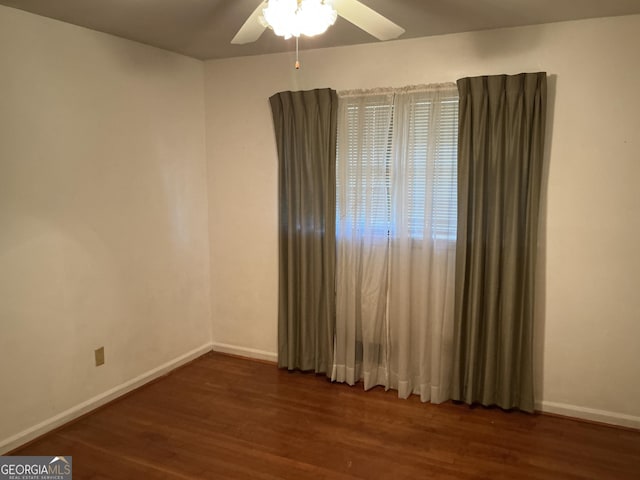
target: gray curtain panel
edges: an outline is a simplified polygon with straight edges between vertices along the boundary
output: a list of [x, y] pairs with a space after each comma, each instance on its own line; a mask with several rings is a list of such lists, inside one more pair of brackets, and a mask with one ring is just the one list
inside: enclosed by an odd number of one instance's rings
[[510, 76], [502, 75], [458, 79], [459, 99], [458, 197], [458, 233], [456, 251], [453, 399], [471, 404], [496, 405], [505, 409], [517, 408], [531, 412], [534, 407], [533, 388], [532, 341], [536, 253], [546, 114], [546, 72]]
[[333, 341], [335, 325], [335, 176], [338, 97], [335, 91], [327, 88], [309, 91], [282, 92], [270, 97], [278, 153], [279, 205], [279, 294], [278, 317], [278, 367], [330, 374], [333, 357]]

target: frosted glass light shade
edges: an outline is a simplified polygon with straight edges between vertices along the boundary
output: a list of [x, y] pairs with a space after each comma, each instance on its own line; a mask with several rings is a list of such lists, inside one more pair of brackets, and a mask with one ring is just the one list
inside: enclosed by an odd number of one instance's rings
[[265, 25], [273, 29], [274, 33], [287, 39], [301, 35], [314, 36], [325, 32], [336, 20], [337, 14], [332, 5], [330, 0], [268, 0], [267, 5], [263, 10], [261, 19]]

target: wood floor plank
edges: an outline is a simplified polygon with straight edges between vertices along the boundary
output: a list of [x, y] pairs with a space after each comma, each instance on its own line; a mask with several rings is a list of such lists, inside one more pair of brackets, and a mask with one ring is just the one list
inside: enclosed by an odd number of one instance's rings
[[365, 393], [360, 387], [332, 384], [321, 376], [281, 371], [272, 365], [211, 353], [161, 379], [23, 448], [16, 455], [73, 455], [74, 479], [259, 479], [380, 479], [423, 478], [449, 480], [474, 479], [596, 480], [640, 478], [640, 432], [584, 423], [561, 418], [449, 404], [422, 404], [416, 396], [400, 401], [396, 393], [377, 388]]

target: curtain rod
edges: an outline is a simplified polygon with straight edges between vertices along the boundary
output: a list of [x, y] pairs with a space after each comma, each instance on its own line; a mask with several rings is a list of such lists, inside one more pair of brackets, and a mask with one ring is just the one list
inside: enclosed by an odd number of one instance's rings
[[339, 97], [344, 97], [368, 95], [387, 95], [401, 93], [425, 92], [439, 90], [457, 90], [457, 85], [453, 82], [448, 82], [444, 83], [425, 84], [417, 85], [413, 85], [402, 87], [385, 87], [369, 89], [363, 89], [343, 90], [337, 92]]

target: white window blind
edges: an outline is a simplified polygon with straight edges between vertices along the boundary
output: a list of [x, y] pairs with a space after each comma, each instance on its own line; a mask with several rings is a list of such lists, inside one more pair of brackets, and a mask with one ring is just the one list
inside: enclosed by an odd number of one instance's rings
[[393, 111], [392, 96], [382, 95], [359, 100], [347, 104], [344, 109], [346, 115], [344, 119], [346, 129], [338, 138], [338, 152], [343, 148], [343, 155], [338, 154], [338, 172], [336, 182], [337, 191], [342, 193], [337, 195], [337, 213], [345, 220], [344, 227], [362, 234], [368, 233], [377, 236], [387, 235], [391, 222], [391, 212], [389, 199], [390, 191], [390, 179], [391, 133]]
[[458, 95], [454, 88], [379, 94], [360, 94], [341, 97], [338, 143], [337, 168], [337, 235], [363, 235], [380, 237], [405, 235], [416, 239], [429, 238], [454, 240], [456, 233]]

